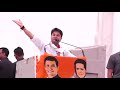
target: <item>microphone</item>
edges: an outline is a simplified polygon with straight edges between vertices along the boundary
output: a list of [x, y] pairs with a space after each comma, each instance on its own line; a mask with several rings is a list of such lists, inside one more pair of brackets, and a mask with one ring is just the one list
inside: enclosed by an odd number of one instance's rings
[[[61, 43], [71, 46], [81, 49], [83, 55], [85, 58], [85, 55], [83, 49], [74, 45], [68, 44], [70, 43], [61, 42]], [[56, 40], [58, 41], [57, 38]]]
[[54, 40], [57, 42], [59, 42], [59, 40], [57, 39]]

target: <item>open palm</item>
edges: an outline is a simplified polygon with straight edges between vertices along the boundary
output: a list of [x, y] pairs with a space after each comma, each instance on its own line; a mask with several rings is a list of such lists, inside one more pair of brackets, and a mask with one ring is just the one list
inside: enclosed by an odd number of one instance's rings
[[11, 20], [14, 22], [19, 26], [20, 26], [20, 29], [23, 25], [23, 24], [20, 19], [18, 20]]

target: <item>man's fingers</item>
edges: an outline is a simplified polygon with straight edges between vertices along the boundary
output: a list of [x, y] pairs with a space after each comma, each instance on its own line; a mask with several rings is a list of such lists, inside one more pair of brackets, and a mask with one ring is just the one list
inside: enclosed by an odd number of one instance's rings
[[21, 27], [22, 25], [23, 27], [21, 20], [20, 19], [18, 20], [11, 20]]
[[11, 20], [14, 22], [15, 22], [15, 20]]
[[14, 23], [18, 24], [16, 20], [12, 20]]

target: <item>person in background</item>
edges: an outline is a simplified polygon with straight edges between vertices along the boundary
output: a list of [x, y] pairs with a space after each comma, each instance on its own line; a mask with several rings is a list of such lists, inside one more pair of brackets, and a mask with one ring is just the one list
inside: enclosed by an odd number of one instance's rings
[[19, 61], [24, 59], [24, 52], [22, 48], [20, 47], [18, 47], [14, 49], [14, 55], [17, 61], [13, 63], [15, 63]]
[[0, 78], [14, 78], [14, 68], [13, 64], [8, 58], [9, 54], [9, 50], [5, 47], [1, 47], [0, 50]]
[[116, 52], [118, 53], [113, 54], [110, 56], [108, 61], [107, 65], [106, 69], [107, 67], [107, 78], [120, 78], [120, 52]]
[[16, 63], [19, 61], [24, 60], [24, 52], [22, 48], [20, 47], [18, 47], [14, 49], [14, 55], [17, 61], [15, 62], [14, 63], [14, 78], [16, 74]]

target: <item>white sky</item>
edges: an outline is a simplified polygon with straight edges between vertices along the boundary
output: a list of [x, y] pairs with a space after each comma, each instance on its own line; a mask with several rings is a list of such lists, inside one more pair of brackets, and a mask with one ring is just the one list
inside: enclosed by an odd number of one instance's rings
[[[50, 41], [51, 29], [55, 28], [56, 27], [62, 30], [63, 32], [63, 37], [62, 41], [71, 44], [81, 47], [93, 46], [95, 41], [95, 37], [97, 22], [97, 12], [0, 12], [0, 47], [6, 47], [10, 50], [9, 59], [13, 62], [17, 60], [14, 58], [14, 54], [13, 52], [15, 48], [19, 46], [23, 48], [24, 49], [25, 57], [26, 58], [36, 55], [40, 55], [38, 48], [36, 47], [24, 33], [25, 32], [19, 30], [21, 29], [13, 22], [11, 21], [14, 19], [21, 19], [21, 20], [27, 29], [36, 35], [40, 38], [47, 43]], [[61, 43], [62, 47], [66, 47], [68, 49], [72, 49], [74, 48], [69, 46], [62, 44]]]

